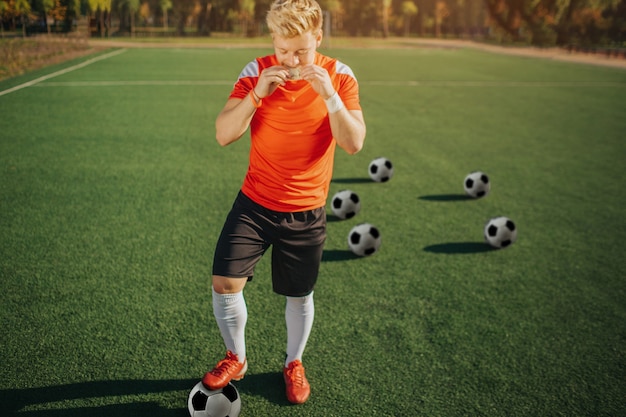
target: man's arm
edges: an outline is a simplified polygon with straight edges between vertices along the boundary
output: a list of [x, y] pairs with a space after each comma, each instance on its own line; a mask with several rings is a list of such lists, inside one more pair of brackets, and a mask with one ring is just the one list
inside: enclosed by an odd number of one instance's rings
[[329, 113], [329, 117], [332, 133], [338, 145], [349, 154], [354, 154], [360, 151], [363, 146], [366, 133], [366, 129], [362, 111], [358, 110], [349, 110], [344, 107], [335, 113]]
[[274, 92], [279, 85], [284, 85], [290, 74], [285, 67], [279, 66], [275, 66], [266, 69], [261, 72], [256, 85], [244, 99], [230, 98], [226, 103], [216, 120], [216, 139], [220, 145], [225, 146], [239, 139], [245, 133], [249, 126], [257, 107], [261, 105], [261, 100]]
[[322, 67], [315, 65], [304, 66], [301, 72], [302, 78], [308, 81], [312, 87], [325, 101], [329, 110], [329, 118], [333, 136], [340, 147], [350, 154], [354, 154], [361, 150], [363, 146], [366, 133], [366, 128], [363, 116], [362, 111], [358, 110], [347, 110], [334, 88], [327, 70]]
[[256, 108], [249, 94], [245, 99], [229, 98], [216, 120], [216, 139], [221, 146], [225, 146], [241, 138], [250, 125], [251, 120]]

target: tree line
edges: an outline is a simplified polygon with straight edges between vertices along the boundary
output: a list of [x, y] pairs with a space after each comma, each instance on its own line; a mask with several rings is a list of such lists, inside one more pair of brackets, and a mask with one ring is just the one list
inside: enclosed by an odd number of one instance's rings
[[[552, 45], [611, 46], [622, 47], [626, 45], [626, 0], [345, 0], [318, 0], [325, 12], [328, 32], [334, 36], [408, 36], [494, 39], [499, 41], [546, 46]], [[1, 32], [21, 30], [24, 36], [34, 32], [65, 32], [76, 31], [76, 21], [87, 19], [90, 36], [133, 36], [138, 33], [162, 34], [176, 36], [210, 36], [214, 33], [229, 33], [242, 36], [258, 36], [267, 33], [264, 16], [272, 0], [0, 0], [0, 28]]]

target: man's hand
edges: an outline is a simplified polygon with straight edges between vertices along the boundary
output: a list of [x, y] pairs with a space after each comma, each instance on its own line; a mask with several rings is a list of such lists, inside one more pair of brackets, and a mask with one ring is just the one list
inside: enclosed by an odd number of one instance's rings
[[[289, 68], [284, 66], [275, 66], [264, 69], [260, 74], [254, 90], [255, 95], [261, 99], [273, 94], [277, 87], [283, 85], [291, 79], [291, 72]], [[335, 92], [330, 76], [325, 68], [313, 64], [304, 66], [300, 68], [300, 79], [308, 81], [315, 92], [316, 92], [325, 100], [332, 96]]]
[[254, 93], [261, 99], [271, 95], [279, 85], [284, 85], [289, 78], [289, 71], [287, 67], [281, 66], [272, 66], [264, 69], [259, 76], [257, 83], [254, 89]]
[[309, 65], [303, 66], [300, 72], [301, 78], [309, 82], [314, 90], [325, 100], [331, 97], [335, 92], [330, 76], [325, 68], [313, 64]]

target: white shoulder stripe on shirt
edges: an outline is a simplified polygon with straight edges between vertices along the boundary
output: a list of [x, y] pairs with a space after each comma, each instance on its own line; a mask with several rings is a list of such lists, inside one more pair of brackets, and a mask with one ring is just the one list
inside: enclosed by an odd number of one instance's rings
[[259, 67], [258, 62], [255, 60], [247, 64], [242, 71], [238, 77], [239, 79], [249, 77], [258, 77], [259, 75]]
[[350, 67], [343, 63], [339, 61], [336, 61], [336, 73], [338, 74], [342, 74], [347, 75], [355, 79], [356, 81], [356, 78], [353, 72]]

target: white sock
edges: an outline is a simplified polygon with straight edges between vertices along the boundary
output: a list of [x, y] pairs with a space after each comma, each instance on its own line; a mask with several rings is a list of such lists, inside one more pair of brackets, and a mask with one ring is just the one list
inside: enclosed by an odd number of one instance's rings
[[303, 297], [286, 297], [286, 304], [285, 315], [287, 330], [287, 354], [285, 366], [296, 359], [301, 361], [305, 347], [311, 331], [314, 319], [314, 308], [313, 293]]
[[212, 288], [212, 296], [213, 312], [223, 339], [227, 349], [238, 356], [239, 361], [243, 363], [246, 357], [245, 336], [245, 328], [247, 320], [247, 309], [244, 297], [242, 292], [231, 294], [219, 294]]

